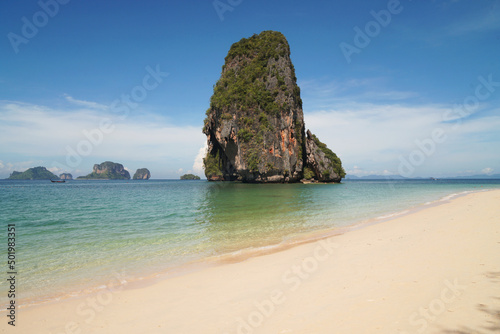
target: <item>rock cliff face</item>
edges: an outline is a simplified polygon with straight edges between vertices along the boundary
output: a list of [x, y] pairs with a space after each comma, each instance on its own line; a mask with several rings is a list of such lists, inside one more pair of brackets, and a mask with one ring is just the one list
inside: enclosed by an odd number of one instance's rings
[[[290, 58], [290, 49], [286, 39], [280, 32], [266, 31], [233, 44], [225, 60], [221, 76], [215, 86], [205, 121], [203, 131], [207, 135], [208, 153], [204, 160], [205, 172], [208, 180], [213, 181], [218, 180], [252, 182], [296, 182], [304, 178], [304, 169], [311, 165], [310, 169], [314, 171], [313, 177], [322, 181], [340, 181], [343, 172], [340, 161], [324, 161], [326, 156], [321, 149], [315, 150], [316, 142], [310, 144], [310, 155], [307, 150], [302, 104], [294, 68]], [[329, 168], [328, 165], [337, 163], [340, 165]], [[315, 160], [307, 161], [308, 157]]]
[[146, 168], [140, 168], [139, 170], [138, 168], [133, 177], [134, 180], [150, 180], [148, 179], [152, 176], [151, 175], [150, 171]]
[[59, 178], [62, 180], [71, 180], [73, 179], [72, 174], [68, 173], [64, 173], [60, 174]]
[[100, 164], [95, 164], [93, 167], [93, 172], [87, 176], [79, 177], [77, 178], [80, 179], [130, 179], [130, 175], [128, 171], [124, 169], [123, 165], [118, 163], [114, 163], [109, 161], [107, 161]]
[[325, 144], [319, 141], [320, 140], [307, 129], [306, 150], [306, 166], [312, 171], [314, 179], [324, 182], [340, 182], [345, 175], [345, 173], [341, 165], [341, 162], [337, 155], [327, 148]]

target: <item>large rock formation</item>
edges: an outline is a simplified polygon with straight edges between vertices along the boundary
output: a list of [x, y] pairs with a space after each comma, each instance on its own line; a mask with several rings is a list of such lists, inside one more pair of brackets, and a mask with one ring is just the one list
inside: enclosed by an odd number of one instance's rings
[[16, 171], [12, 172], [8, 179], [9, 180], [51, 180], [49, 179], [55, 180], [59, 179], [56, 175], [51, 172], [44, 167], [38, 166], [40, 167], [36, 167], [30, 168], [23, 172], [20, 172]]
[[122, 164], [107, 161], [100, 164], [95, 164], [93, 167], [93, 172], [86, 176], [81, 176], [77, 179], [126, 179], [126, 180], [130, 179], [130, 175], [128, 171], [124, 169]]
[[146, 168], [140, 168], [139, 170], [138, 168], [133, 177], [134, 180], [150, 180], [148, 179], [152, 176], [151, 175], [150, 171]]
[[72, 174], [68, 173], [63, 173], [61, 174], [60, 174], [59, 178], [62, 180], [72, 180], [73, 178], [72, 179]]
[[286, 39], [280, 32], [266, 31], [233, 44], [225, 60], [221, 76], [215, 86], [205, 121], [203, 131], [207, 135], [208, 149], [204, 162], [206, 178], [212, 181], [219, 180], [253, 182], [295, 182], [304, 178], [304, 171], [308, 169], [314, 172], [310, 176], [318, 180], [339, 182], [344, 175], [340, 159], [324, 153], [323, 146], [334, 155], [324, 144], [319, 145], [311, 138], [311, 143], [307, 146], [300, 90], [296, 82], [295, 70], [290, 59], [290, 49]]

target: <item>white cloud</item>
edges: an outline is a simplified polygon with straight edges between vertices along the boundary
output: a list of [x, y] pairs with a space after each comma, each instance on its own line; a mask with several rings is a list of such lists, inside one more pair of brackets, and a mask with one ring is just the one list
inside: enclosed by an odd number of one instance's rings
[[[13, 157], [6, 160], [6, 156], [38, 157], [53, 160], [63, 165], [72, 167], [68, 172], [80, 167], [80, 164], [71, 166], [66, 162], [70, 151], [80, 151], [82, 160], [90, 164], [103, 160], [122, 161], [130, 165], [127, 161], [153, 162], [158, 165], [162, 164], [162, 172], [155, 174], [171, 173], [180, 166], [191, 164], [199, 149], [199, 144], [205, 138], [199, 127], [173, 125], [160, 115], [152, 115], [136, 110], [122, 121], [114, 114], [93, 108], [85, 108], [69, 111], [25, 103], [0, 101], [0, 140], [3, 144], [0, 153], [5, 161], [13, 161]], [[107, 120], [111, 125], [112, 131], [103, 132], [102, 122]]]
[[[444, 142], [433, 145], [431, 154], [427, 155], [423, 164], [417, 167], [415, 176], [422, 176], [458, 172], [458, 169], [471, 169], [480, 170], [479, 166], [487, 164], [500, 165], [500, 158], [495, 153], [500, 145], [500, 136], [497, 129], [500, 128], [500, 116], [482, 116], [484, 112], [480, 110], [471, 118], [456, 119], [452, 122], [442, 122], [443, 116], [452, 108], [444, 105], [379, 105], [371, 103], [352, 103], [336, 109], [323, 110], [304, 114], [306, 126], [339, 155], [348, 173], [360, 176], [372, 174], [382, 174], [383, 170], [398, 171], [401, 157], [407, 157], [416, 150], [420, 150], [419, 145], [432, 139], [432, 132], [439, 128], [444, 132], [445, 138]], [[359, 165], [365, 169], [353, 168]]]
[[75, 105], [82, 107], [99, 110], [108, 110], [109, 108], [108, 106], [94, 102], [82, 100], [75, 99], [71, 96], [67, 94], [64, 94], [65, 99], [69, 102]]
[[193, 169], [194, 173], [202, 175], [204, 175], [204, 171], [203, 160], [206, 155], [208, 147], [207, 142], [205, 141], [203, 146], [199, 149], [198, 153], [195, 158], [192, 169]]
[[400, 157], [406, 157], [414, 151], [420, 149], [418, 145], [431, 139], [433, 131], [440, 129], [444, 132], [445, 140], [435, 145], [431, 154], [425, 156], [425, 162], [417, 168], [414, 176], [420, 176], [457, 173], [461, 170], [481, 170], [484, 165], [500, 166], [500, 157], [496, 153], [500, 144], [500, 109], [492, 107], [485, 101], [472, 108], [467, 108], [466, 114], [461, 114], [450, 104], [423, 104], [416, 99], [418, 95], [412, 92], [398, 91], [384, 88], [387, 83], [387, 78], [373, 78], [349, 80], [344, 82], [323, 80], [313, 80], [301, 82], [304, 104], [306, 126], [339, 155], [348, 174], [363, 176], [371, 174], [384, 174], [385, 169], [391, 174], [397, 174]]
[[351, 79], [345, 81], [331, 80], [310, 80], [302, 81], [298, 84], [301, 87], [302, 97], [305, 106], [312, 109], [325, 108], [334, 105], [339, 106], [345, 104], [350, 104], [354, 101], [361, 103], [365, 102], [372, 103], [378, 101], [384, 101], [394, 103], [418, 97], [417, 92], [407, 91], [399, 91], [385, 88], [388, 79], [383, 77], [375, 77], [371, 78]]
[[395, 175], [398, 173], [394, 171], [390, 171], [386, 169], [384, 170], [365, 170], [356, 165], [351, 169], [346, 170], [346, 172], [347, 176], [352, 175], [360, 177], [372, 175]]
[[488, 175], [492, 175], [494, 171], [494, 169], [489, 167], [486, 168], [485, 167], [482, 171], [481, 169], [481, 173]]
[[49, 171], [58, 176], [63, 173], [67, 172], [69, 172], [61, 168], [55, 167], [50, 167], [52, 168], [47, 168]]
[[500, 16], [500, 8], [497, 3], [497, 6], [493, 6], [483, 7], [480, 12], [471, 13], [469, 17], [459, 21], [447, 27], [446, 30], [450, 35], [460, 35], [470, 33], [479, 33], [497, 30], [500, 28], [500, 20], [498, 19]]
[[[411, 107], [396, 105], [353, 104], [349, 106], [345, 106], [342, 110], [336, 109], [307, 113], [305, 117], [306, 126], [328, 144], [342, 155], [351, 155], [366, 158], [371, 157], [377, 161], [388, 155], [392, 158], [396, 151], [400, 151], [411, 148], [415, 139], [422, 138], [430, 135], [429, 125], [438, 124], [444, 108], [440, 106]], [[387, 152], [381, 154], [382, 150]]]
[[23, 172], [27, 170], [29, 168], [39, 166], [43, 164], [43, 161], [39, 160], [30, 160], [11, 163], [13, 162], [8, 162], [0, 161], [0, 174], [7, 175], [13, 172], [14, 171]]

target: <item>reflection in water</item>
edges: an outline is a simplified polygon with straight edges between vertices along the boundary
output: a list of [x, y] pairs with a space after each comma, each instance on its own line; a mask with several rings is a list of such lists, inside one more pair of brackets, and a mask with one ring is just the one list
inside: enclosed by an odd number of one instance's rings
[[206, 237], [205, 246], [211, 249], [211, 255], [217, 255], [232, 252], [251, 247], [259, 247], [277, 244], [290, 238], [298, 233], [310, 230], [310, 226], [306, 221], [311, 218], [315, 206], [314, 193], [310, 187], [299, 184], [269, 184], [263, 185], [232, 183], [209, 183], [205, 189], [205, 195], [196, 218], [197, 223], [203, 228], [203, 233]]

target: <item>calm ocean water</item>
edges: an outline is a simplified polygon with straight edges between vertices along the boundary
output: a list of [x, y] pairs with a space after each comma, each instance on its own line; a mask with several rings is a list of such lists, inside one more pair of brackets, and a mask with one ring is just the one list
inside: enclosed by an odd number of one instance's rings
[[[16, 250], [18, 278], [18, 303], [25, 304], [81, 293], [86, 289], [98, 288], [118, 275], [122, 282], [140, 279], [195, 261], [217, 258], [247, 250], [256, 250], [302, 239], [314, 232], [334, 229], [375, 218], [380, 218], [464, 192], [500, 188], [500, 180], [484, 180], [346, 181], [342, 184], [267, 184], [211, 183], [204, 181], [151, 180], [147, 181], [71, 181], [61, 184], [53, 184], [48, 181], [5, 181], [0, 181], [0, 215], [4, 231], [0, 248], [0, 256], [5, 267], [7, 258], [7, 224], [16, 224]], [[4, 309], [8, 298], [3, 293], [0, 297], [0, 309]], [[6, 280], [1, 279], [0, 290], [6, 292]]]

